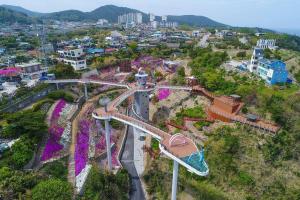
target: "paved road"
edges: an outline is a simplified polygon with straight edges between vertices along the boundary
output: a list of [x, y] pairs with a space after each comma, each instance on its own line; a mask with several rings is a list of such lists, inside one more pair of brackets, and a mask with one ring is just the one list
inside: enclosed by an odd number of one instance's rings
[[130, 195], [130, 200], [145, 200], [145, 198], [143, 190], [140, 179], [137, 173], [134, 163], [134, 136], [133, 129], [130, 125], [128, 128], [128, 134], [126, 139], [126, 143], [124, 149], [121, 159], [121, 162], [125, 169], [127, 169], [132, 178], [132, 181]]
[[209, 32], [208, 34], [204, 35], [203, 37], [198, 44], [198, 46], [202, 48], [206, 48], [208, 45], [207, 41], [210, 36]]

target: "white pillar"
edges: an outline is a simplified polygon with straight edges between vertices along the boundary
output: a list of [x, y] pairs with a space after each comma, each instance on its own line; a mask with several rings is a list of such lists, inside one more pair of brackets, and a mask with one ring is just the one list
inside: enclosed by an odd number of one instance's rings
[[56, 83], [57, 90], [59, 90], [59, 83]]
[[88, 85], [84, 84], [84, 89], [85, 99], [88, 100], [88, 97], [87, 86]]
[[109, 119], [105, 120], [105, 132], [106, 142], [107, 152], [107, 156], [108, 166], [109, 170], [112, 170], [112, 166], [111, 151], [110, 135], [110, 129], [109, 120], [107, 120]]
[[173, 167], [173, 172], [172, 187], [172, 196], [171, 200], [176, 200], [177, 189], [178, 175], [178, 169], [179, 165], [177, 161], [174, 160]]

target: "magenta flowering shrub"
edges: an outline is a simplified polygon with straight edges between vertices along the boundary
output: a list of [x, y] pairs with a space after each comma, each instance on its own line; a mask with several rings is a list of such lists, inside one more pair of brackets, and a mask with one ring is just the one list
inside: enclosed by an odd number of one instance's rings
[[[96, 145], [96, 151], [100, 151], [100, 152], [104, 150], [106, 150], [106, 142], [105, 133], [103, 133], [100, 138], [98, 143]], [[111, 144], [116, 143], [117, 140], [116, 137], [114, 137], [111, 133], [110, 138], [110, 140]]]
[[57, 123], [55, 122], [59, 119], [60, 115], [61, 112], [66, 105], [66, 102], [63, 100], [59, 100], [59, 101], [53, 111], [50, 121], [51, 125], [55, 123]]
[[62, 146], [59, 142], [64, 131], [64, 128], [59, 126], [57, 123], [60, 116], [60, 114], [65, 106], [66, 106], [66, 102], [63, 100], [59, 100], [59, 101], [55, 107], [51, 116], [50, 121], [50, 127], [48, 131], [49, 133], [49, 137], [41, 157], [41, 161], [45, 161], [50, 159], [58, 155], [59, 151], [61, 151], [63, 148], [63, 144]]
[[104, 135], [102, 134], [101, 136], [98, 144], [96, 144], [96, 150], [105, 150], [106, 146], [106, 140]]
[[53, 125], [53, 126], [49, 128], [50, 137], [57, 141], [59, 141], [64, 131], [64, 128], [60, 127], [56, 125]]
[[115, 167], [120, 166], [118, 158], [118, 152], [116, 147], [112, 152], [112, 165]]
[[165, 99], [169, 97], [171, 93], [170, 90], [171, 89], [160, 89], [159, 91], [158, 98], [160, 101]]
[[[102, 134], [100, 138], [98, 143], [96, 145], [96, 151], [98, 154], [103, 152], [106, 151], [106, 141], [105, 134]], [[118, 152], [117, 148], [114, 148], [111, 153], [112, 153], [112, 162], [113, 166], [120, 166], [118, 158]], [[110, 141], [111, 139], [111, 144], [115, 143], [116, 145], [117, 139], [115, 136], [111, 135]]]
[[86, 165], [88, 160], [89, 142], [89, 136], [90, 122], [86, 120], [81, 120], [79, 126], [79, 131], [77, 135], [77, 140], [75, 148], [75, 174], [76, 176], [80, 174], [80, 172], [84, 169]]
[[56, 140], [50, 139], [48, 139], [48, 140], [45, 147], [42, 155], [41, 158], [42, 161], [45, 161], [50, 159], [57, 155], [59, 151], [63, 149], [63, 145], [59, 144]]

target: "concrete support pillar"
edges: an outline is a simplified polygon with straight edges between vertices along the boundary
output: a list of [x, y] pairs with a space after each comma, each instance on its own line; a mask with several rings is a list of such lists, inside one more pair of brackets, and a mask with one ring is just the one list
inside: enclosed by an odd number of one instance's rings
[[177, 190], [178, 174], [178, 170], [179, 166], [178, 162], [174, 160], [173, 167], [173, 172], [172, 187], [172, 195], [171, 200], [176, 200]]
[[110, 135], [110, 130], [111, 132], [110, 127], [109, 120], [107, 120], [109, 119], [105, 120], [105, 135], [106, 139], [107, 155], [108, 167], [111, 172], [112, 169], [112, 165], [111, 150]]
[[85, 99], [88, 100], [88, 95], [87, 88], [87, 84], [84, 84], [84, 91]]
[[59, 89], [59, 83], [56, 83], [56, 87], [58, 91]]

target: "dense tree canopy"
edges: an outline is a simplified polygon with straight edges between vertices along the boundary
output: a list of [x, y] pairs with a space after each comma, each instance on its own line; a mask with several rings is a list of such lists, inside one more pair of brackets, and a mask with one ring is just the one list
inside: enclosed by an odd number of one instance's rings
[[32, 193], [32, 200], [71, 200], [72, 198], [72, 193], [73, 193], [71, 185], [67, 182], [56, 179], [48, 179], [50, 180], [43, 181], [41, 182], [33, 188]]
[[54, 73], [56, 78], [59, 79], [77, 78], [79, 78], [79, 74], [75, 72], [74, 68], [70, 65], [67, 65], [63, 63], [60, 63], [56, 65], [54, 69], [53, 69], [48, 73]]
[[84, 194], [81, 199], [83, 200], [98, 199], [108, 200], [113, 199], [123, 200], [128, 199], [129, 189], [129, 177], [127, 171], [123, 170], [120, 171], [115, 175], [108, 173], [103, 172], [96, 168], [92, 168], [87, 180]]
[[13, 170], [7, 167], [3, 167], [1, 168], [0, 169], [0, 195], [3, 199], [7, 200], [12, 199], [16, 199], [20, 198], [22, 194], [23, 194], [28, 190], [32, 189], [38, 182], [39, 179], [41, 179], [41, 176], [37, 174], [29, 172], [25, 172]]
[[21, 135], [29, 135], [29, 136], [41, 138], [43, 135], [47, 130], [47, 126], [44, 121], [44, 114], [40, 112], [34, 112], [31, 110], [27, 110], [18, 112], [9, 114], [6, 115], [6, 119], [7, 125], [3, 126], [3, 130], [0, 134], [4, 137], [15, 138], [20, 136]]

